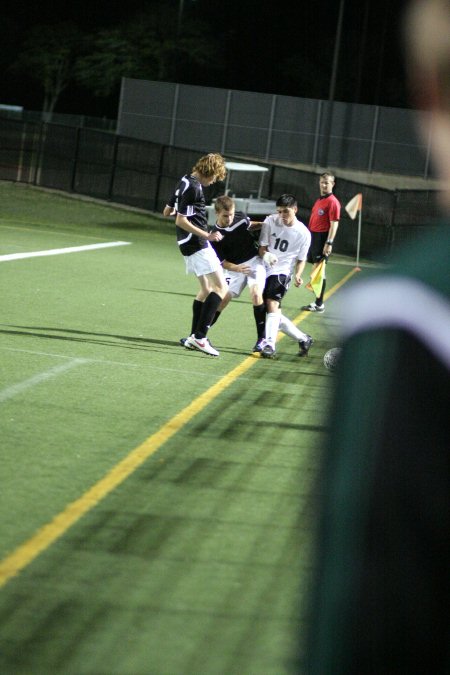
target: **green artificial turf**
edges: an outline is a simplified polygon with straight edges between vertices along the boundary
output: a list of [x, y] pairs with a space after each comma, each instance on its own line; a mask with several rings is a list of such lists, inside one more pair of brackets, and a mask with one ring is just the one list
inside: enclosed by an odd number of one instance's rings
[[[9, 675], [191, 675], [235, 674], [281, 675], [298, 671], [304, 627], [302, 608], [310, 578], [312, 541], [315, 524], [314, 489], [334, 377], [323, 367], [323, 354], [336, 343], [337, 318], [332, 295], [324, 315], [303, 315], [299, 326], [316, 340], [308, 358], [297, 358], [297, 345], [285, 336], [279, 343], [277, 361], [250, 357], [255, 338], [252, 308], [247, 295], [231, 303], [209, 335], [222, 354], [216, 359], [181, 348], [177, 340], [189, 333], [192, 300], [197, 290], [196, 280], [185, 274], [183, 261], [176, 246], [173, 221], [7, 183], [0, 183], [0, 255], [116, 241], [130, 242], [127, 246], [0, 262], [2, 292], [0, 330], [0, 424], [2, 452], [2, 486], [0, 520], [0, 557], [5, 560], [71, 503], [81, 498], [119, 463], [211, 387], [218, 384], [205, 405], [116, 487], [106, 491], [98, 502], [0, 588], [0, 672]], [[300, 316], [300, 306], [313, 300], [310, 291], [291, 288], [282, 307], [292, 320]], [[329, 290], [349, 273], [349, 265], [329, 264]], [[251, 358], [251, 362], [239, 377], [231, 375]]]

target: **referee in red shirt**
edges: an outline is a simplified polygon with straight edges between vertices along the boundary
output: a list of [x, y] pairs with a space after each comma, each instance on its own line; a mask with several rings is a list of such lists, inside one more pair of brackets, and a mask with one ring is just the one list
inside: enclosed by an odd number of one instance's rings
[[[327, 172], [320, 175], [319, 182], [320, 196], [313, 205], [309, 221], [308, 227], [312, 235], [310, 248], [308, 254], [308, 262], [313, 263], [313, 271], [323, 258], [327, 261], [331, 253], [339, 222], [341, 205], [339, 201], [333, 193], [333, 188], [335, 183], [335, 179], [334, 175]], [[322, 313], [325, 308], [323, 300], [326, 286], [326, 280], [324, 277], [322, 288], [319, 296], [314, 302], [302, 307], [302, 310]]]

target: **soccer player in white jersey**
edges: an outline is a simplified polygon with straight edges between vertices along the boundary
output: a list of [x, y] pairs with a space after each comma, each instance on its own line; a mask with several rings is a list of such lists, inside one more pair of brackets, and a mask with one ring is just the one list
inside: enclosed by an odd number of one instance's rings
[[[277, 213], [269, 216], [263, 221], [259, 242], [259, 254], [263, 259], [267, 268], [267, 275], [264, 293], [267, 313], [265, 331], [265, 339], [261, 354], [264, 358], [274, 358], [276, 352], [275, 348], [277, 333], [280, 328], [281, 312], [281, 302], [288, 289], [292, 276], [296, 287], [303, 285], [302, 274], [304, 269], [311, 240], [311, 234], [305, 225], [297, 219], [296, 215], [298, 206], [296, 198], [290, 194], [282, 194], [276, 202]], [[311, 337], [298, 331], [303, 337], [300, 341], [300, 355], [306, 355], [313, 342]], [[292, 329], [298, 330], [292, 323]]]

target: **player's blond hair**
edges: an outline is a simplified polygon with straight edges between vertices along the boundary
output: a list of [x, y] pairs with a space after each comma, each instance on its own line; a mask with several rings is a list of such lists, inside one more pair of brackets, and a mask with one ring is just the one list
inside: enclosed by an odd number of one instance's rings
[[192, 169], [192, 173], [196, 172], [206, 178], [214, 177], [215, 179], [221, 181], [225, 179], [226, 175], [225, 159], [219, 153], [209, 153], [198, 160]]

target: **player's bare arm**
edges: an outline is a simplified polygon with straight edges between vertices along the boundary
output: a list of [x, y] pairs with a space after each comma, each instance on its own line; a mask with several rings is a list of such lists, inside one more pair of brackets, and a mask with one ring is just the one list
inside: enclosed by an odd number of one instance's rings
[[166, 217], [173, 216], [177, 213], [176, 212], [175, 208], [169, 205], [166, 205], [163, 210], [163, 216]]
[[258, 250], [258, 254], [262, 259], [264, 256], [264, 254], [268, 252], [268, 246], [259, 246]]
[[223, 268], [230, 271], [246, 274], [246, 275], [250, 274], [252, 270], [251, 266], [248, 265], [244, 263], [239, 264], [235, 264], [230, 262], [226, 260], [225, 259], [222, 263]]
[[331, 221], [327, 239], [323, 249], [323, 254], [328, 257], [331, 254], [335, 236], [337, 232], [339, 221]]
[[305, 267], [306, 261], [306, 260], [302, 261], [297, 261], [295, 266], [294, 275], [294, 284], [297, 288], [304, 284], [303, 283], [302, 275]]
[[248, 229], [250, 231], [257, 231], [261, 229], [263, 223], [258, 221], [251, 221], [249, 226]]
[[199, 228], [194, 225], [184, 216], [177, 214], [176, 221], [176, 225], [182, 229], [192, 233], [209, 241], [219, 241], [224, 237], [218, 232], [207, 232]]

